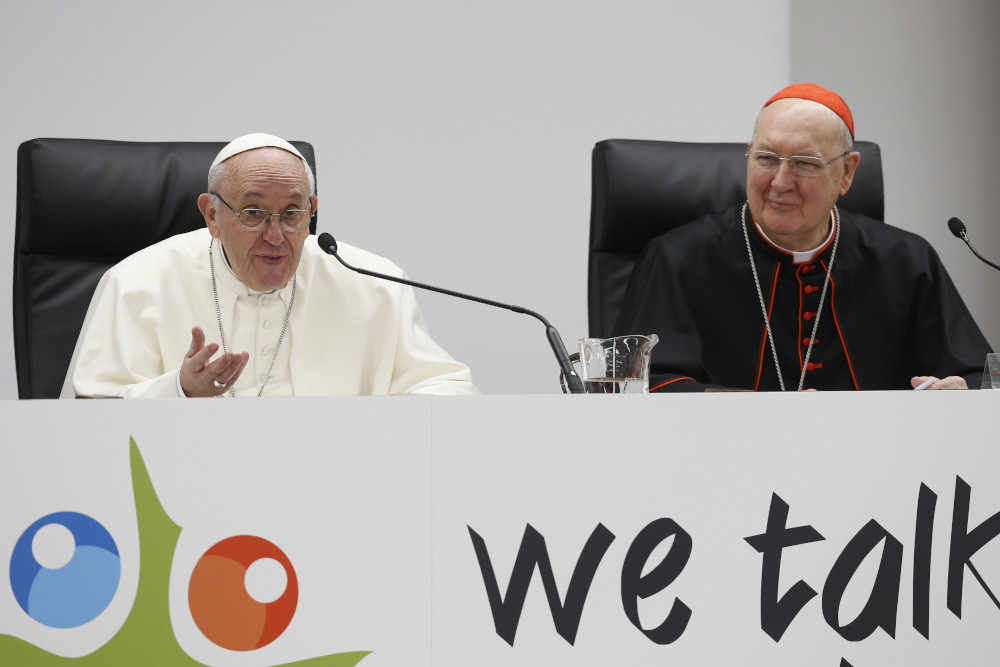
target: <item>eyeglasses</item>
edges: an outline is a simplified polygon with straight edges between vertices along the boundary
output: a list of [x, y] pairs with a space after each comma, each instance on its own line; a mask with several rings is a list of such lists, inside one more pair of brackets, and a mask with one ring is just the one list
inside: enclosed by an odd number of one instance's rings
[[798, 176], [807, 177], [816, 177], [828, 165], [838, 159], [845, 157], [850, 151], [845, 152], [829, 160], [823, 161], [822, 158], [806, 156], [781, 157], [773, 152], [758, 150], [748, 150], [746, 156], [752, 166], [764, 171], [775, 171], [779, 168], [782, 161], [786, 161], [792, 173]]
[[312, 215], [310, 211], [301, 209], [287, 209], [279, 213], [272, 213], [266, 209], [254, 208], [246, 208], [238, 211], [231, 206], [217, 193], [211, 193], [236, 215], [238, 223], [247, 231], [259, 231], [265, 228], [272, 216], [277, 216], [283, 230], [289, 233], [293, 233], [301, 231], [308, 226]]

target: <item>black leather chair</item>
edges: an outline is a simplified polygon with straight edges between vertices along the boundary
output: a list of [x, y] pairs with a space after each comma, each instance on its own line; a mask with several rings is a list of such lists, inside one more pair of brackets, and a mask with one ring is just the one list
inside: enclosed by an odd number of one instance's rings
[[[746, 145], [742, 143], [697, 143], [612, 139], [595, 144], [592, 161], [592, 201], [589, 251], [588, 290], [589, 335], [594, 338], [611, 336], [635, 261], [648, 240], [706, 214], [720, 213], [746, 199]], [[860, 141], [854, 146], [863, 156], [850, 190], [837, 204], [844, 209], [884, 221], [884, 204], [881, 154], [878, 144]]]
[[[206, 224], [197, 206], [197, 197], [206, 190], [208, 167], [225, 142], [129, 142], [71, 139], [35, 139], [22, 143], [18, 149], [16, 221], [13, 296], [13, 319], [16, 368], [19, 398], [58, 398], [88, 305], [99, 279], [108, 268], [134, 252], [173, 235], [200, 228]], [[315, 155], [310, 143], [293, 142], [315, 170]], [[315, 218], [310, 229], [315, 233]]]

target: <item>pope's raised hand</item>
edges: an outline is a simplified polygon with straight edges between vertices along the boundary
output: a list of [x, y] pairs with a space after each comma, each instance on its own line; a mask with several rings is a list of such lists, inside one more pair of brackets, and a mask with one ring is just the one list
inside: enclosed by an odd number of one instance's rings
[[180, 368], [180, 385], [187, 397], [209, 397], [223, 394], [237, 381], [247, 363], [249, 356], [247, 352], [237, 354], [227, 353], [210, 362], [211, 358], [220, 348], [216, 343], [205, 345], [205, 334], [200, 327], [194, 326], [192, 330], [192, 341]]

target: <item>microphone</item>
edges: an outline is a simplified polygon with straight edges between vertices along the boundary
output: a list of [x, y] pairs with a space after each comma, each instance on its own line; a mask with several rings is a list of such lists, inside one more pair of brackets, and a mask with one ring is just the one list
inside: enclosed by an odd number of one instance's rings
[[948, 227], [954, 235], [964, 241], [975, 256], [988, 265], [1000, 271], [1000, 266], [983, 257], [973, 246], [970, 241], [967, 234], [966, 228], [963, 222], [956, 217], [952, 217], [948, 222]]
[[333, 236], [324, 232], [317, 237], [320, 249], [336, 258], [344, 266], [353, 272], [435, 292], [509, 310], [517, 313], [530, 315], [545, 324], [547, 338], [559, 365], [570, 393], [584, 393], [583, 384], [572, 364], [559, 333], [543, 316], [535, 312], [519, 306], [510, 305], [438, 287], [364, 269], [355, 267], [347, 263], [337, 252], [337, 243]]

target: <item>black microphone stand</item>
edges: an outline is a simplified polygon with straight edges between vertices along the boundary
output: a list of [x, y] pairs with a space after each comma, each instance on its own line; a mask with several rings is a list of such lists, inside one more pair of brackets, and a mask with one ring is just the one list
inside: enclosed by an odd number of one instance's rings
[[570, 393], [584, 393], [583, 384], [571, 362], [559, 333], [549, 321], [537, 312], [518, 306], [506, 304], [414, 281], [372, 271], [352, 266], [340, 257], [337, 251], [337, 241], [328, 233], [322, 233], [318, 238], [320, 248], [337, 259], [346, 268], [357, 273], [468, 300], [509, 310], [518, 313], [532, 316], [543, 323], [549, 343], [555, 355]]
[[983, 256], [975, 249], [968, 237], [965, 225], [958, 218], [954, 217], [948, 221], [949, 228], [955, 236], [963, 240], [975, 256], [982, 261], [993, 268], [1000, 270], [1000, 266], [994, 263]]

